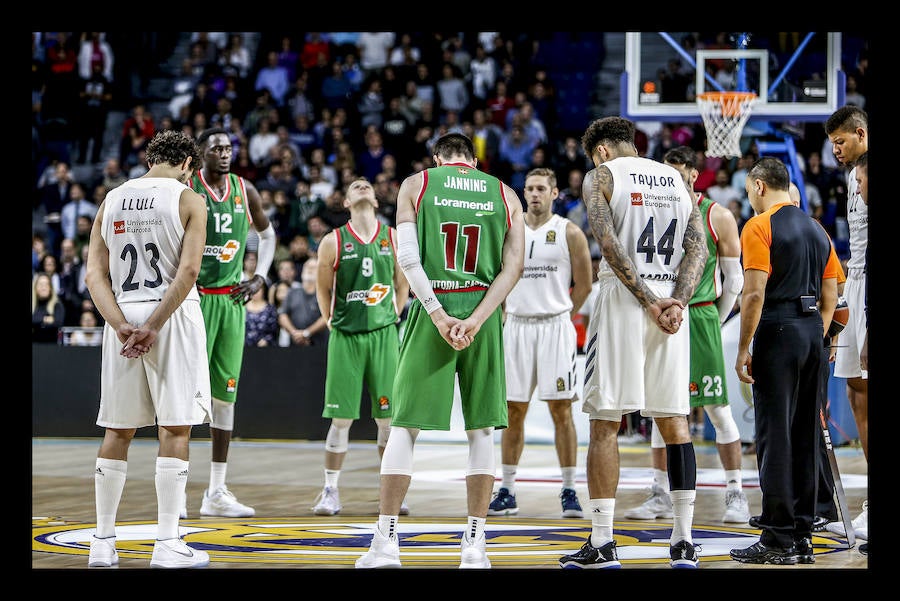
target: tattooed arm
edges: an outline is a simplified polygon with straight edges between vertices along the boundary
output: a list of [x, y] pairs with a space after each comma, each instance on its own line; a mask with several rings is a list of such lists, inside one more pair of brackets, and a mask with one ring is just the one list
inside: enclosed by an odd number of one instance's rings
[[686, 305], [693, 295], [696, 286], [699, 282], [704, 269], [708, 254], [706, 239], [698, 205], [693, 202], [693, 207], [685, 233], [683, 244], [685, 253], [679, 266], [677, 279], [673, 293], [673, 297]]

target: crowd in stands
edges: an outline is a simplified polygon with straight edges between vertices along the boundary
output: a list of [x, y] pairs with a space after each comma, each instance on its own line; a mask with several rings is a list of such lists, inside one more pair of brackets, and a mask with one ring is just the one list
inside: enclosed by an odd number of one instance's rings
[[[541, 35], [506, 32], [260, 32], [252, 53], [242, 32], [194, 32], [178, 73], [171, 75], [172, 92], [164, 112], [153, 114], [144, 95], [148, 80], [174, 52], [179, 37], [145, 33], [140, 41], [101, 32], [33, 32], [32, 39], [33, 340], [56, 342], [59, 327], [81, 325], [86, 310], [102, 325], [83, 280], [91, 223], [107, 190], [147, 171], [145, 147], [156, 132], [174, 127], [195, 136], [208, 127], [225, 127], [234, 147], [232, 171], [255, 183], [277, 235], [277, 250], [266, 293], [252, 301], [251, 312], [260, 323], [248, 336], [248, 345], [272, 344], [270, 304], [279, 326], [274, 345], [324, 344], [328, 332], [300, 313], [313, 307], [302, 274], [324, 234], [350, 219], [343, 202], [345, 185], [362, 175], [374, 183], [380, 220], [395, 226], [396, 195], [404, 176], [432, 165], [432, 145], [442, 134], [458, 130], [474, 140], [479, 168], [503, 179], [523, 196], [524, 176], [531, 167], [548, 166], [555, 170], [561, 192], [553, 209], [581, 226], [593, 241], [580, 191], [583, 176], [592, 166], [579, 145], [581, 132], [560, 129], [553, 65], [543, 60]], [[671, 145], [687, 144], [696, 149], [705, 169], [695, 188], [734, 210], [741, 224], [750, 216], [741, 173], [756, 159], [752, 144], [742, 158], [723, 160], [704, 156], [705, 135], [701, 124], [664, 123], [658, 133], [639, 138], [639, 153], [659, 159]], [[810, 210], [839, 238], [842, 203], [846, 203], [845, 177], [824, 144], [803, 156]], [[107, 116], [115, 109], [128, 113], [119, 131], [109, 132]], [[864, 69], [853, 72], [854, 93], [865, 100]], [[73, 165], [93, 166], [90, 177], [75, 179]], [[256, 251], [256, 235], [251, 233], [247, 250]]]

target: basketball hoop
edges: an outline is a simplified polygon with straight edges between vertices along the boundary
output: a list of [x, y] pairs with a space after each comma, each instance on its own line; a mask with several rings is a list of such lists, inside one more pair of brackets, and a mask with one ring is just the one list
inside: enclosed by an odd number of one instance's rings
[[740, 139], [743, 129], [751, 113], [752, 107], [757, 97], [756, 93], [744, 92], [724, 91], [726, 92], [706, 92], [697, 94], [696, 100], [706, 131], [708, 146], [706, 154], [713, 157], [741, 157]]

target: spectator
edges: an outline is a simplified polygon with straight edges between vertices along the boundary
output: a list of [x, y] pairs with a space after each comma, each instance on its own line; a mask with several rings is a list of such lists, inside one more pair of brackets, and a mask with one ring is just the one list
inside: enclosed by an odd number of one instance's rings
[[248, 78], [253, 62], [249, 51], [244, 44], [244, 37], [242, 33], [238, 32], [232, 32], [228, 38], [228, 42], [219, 55], [217, 62], [224, 72], [229, 66], [240, 80], [244, 81]]
[[471, 89], [472, 96], [482, 105], [486, 104], [487, 99], [494, 89], [497, 75], [497, 66], [493, 57], [488, 54], [486, 49], [480, 44], [475, 48], [475, 55], [472, 59], [469, 65], [469, 72], [467, 80]]
[[804, 174], [805, 181], [816, 186], [822, 201], [822, 214], [819, 220], [834, 240], [836, 236], [835, 219], [838, 214], [846, 219], [846, 186], [841, 177], [838, 170], [826, 166], [819, 151], [815, 150], [810, 152], [806, 160], [806, 170]]
[[[542, 124], [546, 132], [555, 130], [558, 119], [558, 113], [556, 100], [547, 84], [543, 81], [536, 81], [529, 87], [529, 91], [527, 97], [527, 101], [533, 109], [534, 118]], [[646, 149], [646, 136], [641, 132], [644, 137], [645, 151]]]
[[268, 217], [276, 233], [277, 239], [286, 239], [290, 232], [289, 228], [290, 218], [290, 204], [288, 192], [283, 189], [277, 189], [272, 194], [272, 198], [271, 209], [266, 211]]
[[[336, 166], [327, 164], [324, 148], [318, 147], [313, 149], [309, 155], [309, 161], [308, 165], [304, 165], [304, 170], [303, 174], [307, 179], [311, 179], [309, 171], [309, 167], [314, 165], [319, 167], [321, 178], [336, 186], [339, 182], [339, 176]], [[348, 147], [350, 143], [345, 143]]]
[[500, 128], [505, 131], [506, 127], [507, 115], [515, 106], [515, 102], [513, 97], [509, 95], [509, 90], [507, 82], [503, 80], [498, 80], [495, 85], [492, 93], [486, 102], [486, 106], [489, 111], [491, 122]]
[[255, 291], [246, 305], [246, 324], [245, 345], [259, 347], [275, 347], [277, 343], [279, 328], [277, 311], [273, 305], [268, 302], [268, 285], [264, 283], [259, 289]]
[[131, 128], [136, 127], [138, 134], [143, 138], [150, 140], [156, 132], [156, 126], [152, 115], [146, 110], [146, 106], [142, 104], [136, 104], [131, 111], [131, 116], [126, 119], [123, 124], [121, 134], [122, 140], [127, 139]]
[[316, 112], [316, 106], [314, 96], [311, 92], [320, 92], [321, 88], [313, 90], [309, 86], [309, 75], [305, 71], [294, 78], [294, 83], [286, 98], [286, 103], [290, 116], [295, 124], [300, 116], [304, 116], [310, 124], [314, 120]]
[[84, 214], [76, 216], [76, 229], [74, 239], [76, 250], [80, 253], [82, 248], [89, 245], [90, 241], [91, 231], [93, 223], [93, 218]]
[[55, 164], [53, 178], [48, 178], [48, 183], [38, 189], [40, 206], [43, 210], [43, 221], [46, 227], [46, 240], [49, 252], [55, 255], [59, 255], [59, 248], [63, 235], [61, 220], [63, 207], [70, 199], [70, 190], [74, 180], [67, 163], [60, 161]]
[[[502, 130], [489, 120], [488, 113], [486, 109], [476, 107], [472, 113], [472, 133], [471, 137], [474, 146], [479, 168], [488, 173], [493, 173], [493, 167], [498, 155], [500, 143], [503, 134]], [[406, 163], [399, 163], [406, 166]]]
[[748, 218], [744, 213], [741, 202], [734, 199], [732, 199], [726, 206], [732, 213], [736, 221], [739, 233], [742, 229], [744, 224]]
[[387, 151], [383, 143], [383, 137], [380, 131], [374, 128], [368, 128], [364, 135], [365, 149], [358, 154], [356, 163], [358, 174], [366, 178], [370, 181], [374, 181], [374, 179], [381, 170], [381, 162]]
[[424, 62], [419, 62], [416, 67], [416, 74], [413, 80], [416, 85], [416, 92], [421, 102], [427, 102], [433, 104], [437, 102], [436, 91], [436, 81], [428, 64]]
[[278, 43], [278, 64], [286, 69], [290, 81], [294, 81], [298, 74], [298, 70], [302, 72], [301, 57], [297, 42], [293, 36], [288, 34], [283, 34]]
[[727, 207], [728, 203], [733, 199], [740, 199], [740, 195], [736, 189], [731, 186], [731, 176], [726, 168], [718, 168], [715, 173], [715, 182], [705, 190], [705, 195], [717, 203]]
[[410, 123], [414, 124], [421, 118], [422, 112], [423, 99], [418, 94], [418, 87], [416, 83], [412, 78], [406, 81], [403, 93], [399, 97], [399, 109], [404, 115]]
[[270, 150], [278, 144], [279, 140], [278, 135], [272, 129], [269, 117], [264, 117], [259, 120], [257, 131], [250, 136], [248, 142], [248, 150], [250, 159], [257, 168], [262, 168], [266, 166], [270, 155]]
[[325, 235], [333, 229], [321, 216], [315, 215], [307, 220], [307, 225], [309, 233], [308, 237], [309, 245], [309, 250], [313, 253], [317, 252], [318, 246]]
[[45, 240], [43, 236], [38, 233], [33, 233], [32, 238], [32, 278], [40, 269], [40, 267], [43, 257], [47, 252]]
[[320, 32], [308, 32], [305, 37], [299, 57], [301, 65], [305, 69], [313, 68], [319, 61], [320, 56], [324, 57], [326, 63], [331, 62], [331, 49], [328, 37]]
[[308, 236], [307, 220], [314, 215], [323, 215], [325, 208], [325, 200], [311, 194], [309, 181], [300, 178], [295, 187], [294, 192], [289, 198], [289, 221], [287, 230], [289, 234], [285, 239], [289, 239], [294, 235], [298, 234]]
[[83, 298], [77, 289], [81, 259], [74, 241], [69, 238], [63, 238], [61, 245], [61, 254], [59, 260], [58, 272], [60, 285], [57, 295], [65, 307], [65, 326], [77, 326]]
[[88, 216], [92, 222], [98, 211], [98, 205], [86, 198], [84, 188], [82, 184], [74, 181], [69, 188], [69, 202], [63, 205], [61, 212], [61, 231], [63, 238], [74, 239], [77, 233], [77, 217], [83, 215]]
[[540, 146], [548, 143], [549, 139], [546, 126], [536, 114], [533, 105], [527, 100], [522, 102], [513, 118], [514, 124], [517, 120], [524, 130], [527, 138], [537, 141]]
[[106, 34], [102, 32], [87, 32], [82, 34], [78, 57], [78, 69], [79, 75], [84, 81], [92, 78], [95, 66], [99, 66], [101, 75], [109, 82], [113, 82], [114, 52], [106, 39]]
[[339, 61], [333, 61], [331, 64], [331, 70], [330, 75], [323, 80], [319, 90], [324, 106], [333, 111], [339, 108], [347, 108], [350, 102], [351, 92], [351, 86], [349, 81], [346, 77]]
[[465, 82], [462, 78], [457, 67], [453, 63], [445, 62], [442, 67], [441, 78], [436, 85], [438, 100], [438, 107], [442, 113], [453, 111], [460, 113], [468, 107], [469, 99], [469, 93]]
[[128, 180], [127, 175], [122, 169], [119, 159], [115, 157], [112, 157], [107, 159], [100, 175], [95, 182], [95, 186], [102, 185], [105, 190], [104, 197], [105, 193], [122, 184]]
[[294, 261], [295, 269], [295, 278], [299, 283], [299, 274], [301, 274], [303, 266], [307, 260], [316, 255], [310, 248], [309, 234], [303, 236], [295, 235], [289, 242], [288, 246], [289, 258]]
[[241, 145], [238, 150], [231, 171], [236, 174], [242, 177], [246, 180], [255, 182], [260, 179], [260, 171], [250, 157], [248, 145]]
[[301, 156], [309, 156], [314, 149], [321, 148], [321, 141], [314, 130], [309, 116], [305, 113], [300, 113], [295, 115], [293, 124], [288, 127], [288, 137], [292, 144], [299, 149]]
[[269, 89], [273, 103], [278, 107], [284, 106], [286, 97], [291, 85], [292, 80], [290, 79], [287, 69], [279, 64], [279, 57], [277, 51], [268, 51], [266, 65], [259, 70], [257, 74], [254, 87], [257, 91], [263, 89]]
[[359, 36], [357, 43], [358, 53], [360, 60], [360, 65], [367, 75], [378, 74], [382, 68], [388, 64], [390, 52], [395, 42], [396, 37], [394, 32], [367, 32], [363, 31]]
[[328, 198], [335, 188], [335, 184], [323, 177], [320, 165], [310, 164], [307, 167], [310, 196], [324, 200]]
[[325, 209], [321, 216], [321, 218], [328, 227], [332, 229], [342, 226], [349, 220], [350, 216], [349, 212], [344, 205], [345, 196], [343, 187], [336, 187], [329, 197], [325, 199]]
[[391, 49], [388, 64], [396, 66], [404, 65], [407, 61], [407, 57], [411, 57], [416, 64], [421, 60], [421, 50], [413, 44], [412, 34], [405, 32], [400, 35], [400, 41]]
[[[111, 109], [112, 95], [111, 81], [102, 73], [102, 64], [94, 63], [91, 75], [83, 81], [81, 90], [79, 94], [81, 110], [78, 123], [80, 129], [79, 142], [79, 164], [85, 164], [90, 156], [90, 163], [99, 163], [105, 134], [107, 117]], [[90, 144], [90, 155], [87, 151]]]
[[520, 195], [524, 192], [525, 175], [530, 166], [532, 152], [538, 145], [537, 141], [527, 138], [522, 125], [513, 125], [512, 129], [501, 138], [499, 151], [500, 167], [498, 177], [509, 182], [510, 186]]
[[301, 287], [290, 289], [283, 304], [278, 310], [278, 323], [287, 333], [290, 341], [289, 346], [326, 346], [329, 335], [325, 320], [322, 316], [319, 308], [316, 293], [316, 282], [318, 263], [317, 258], [311, 258], [304, 263], [301, 273]]
[[859, 90], [856, 78], [851, 74], [846, 75], [845, 88], [845, 104], [854, 105], [865, 110], [866, 98]]
[[58, 344], [59, 328], [63, 326], [65, 317], [65, 308], [58, 296], [50, 275], [41, 271], [33, 278], [32, 301], [32, 342], [51, 343]]
[[79, 329], [71, 333], [68, 339], [68, 346], [101, 346], [103, 330], [99, 326], [98, 318], [95, 312], [91, 310], [85, 310], [80, 312], [78, 324]]
[[46, 274], [50, 277], [50, 281], [53, 285], [53, 292], [60, 295], [60, 290], [59, 257], [51, 253], [46, 253], [41, 259], [41, 265], [40, 272]]
[[[694, 191], [705, 193], [709, 187], [716, 183], [716, 169], [712, 166], [712, 162], [706, 154], [704, 150], [696, 150], [697, 158], [696, 163], [699, 174], [694, 186]], [[677, 130], [673, 132], [673, 140], [691, 140], [683, 136], [677, 136]], [[690, 145], [689, 143], [682, 141], [677, 145]]]
[[360, 126], [364, 129], [373, 126], [380, 129], [383, 122], [383, 113], [385, 109], [385, 102], [382, 93], [382, 84], [380, 79], [372, 77], [368, 81], [366, 90], [361, 96], [356, 106], [359, 117]]
[[351, 94], [356, 94], [362, 87], [365, 77], [365, 73], [358, 63], [356, 55], [352, 52], [345, 55], [342, 65], [342, 69], [345, 79], [350, 83]]
[[149, 171], [149, 164], [147, 160], [146, 144], [138, 150], [136, 160], [134, 164], [128, 171], [128, 179], [135, 179], [144, 175]]
[[137, 124], [131, 124], [125, 136], [121, 141], [119, 156], [119, 161], [123, 168], [130, 171], [131, 168], [139, 164], [139, 156], [141, 151], [146, 149], [149, 142], [152, 137], [146, 137]]
[[684, 71], [682, 63], [678, 57], [668, 59], [667, 69], [660, 69], [658, 76], [660, 83], [660, 101], [663, 103], [682, 103], [694, 100], [689, 95], [689, 91], [692, 87], [693, 79], [692, 75]]

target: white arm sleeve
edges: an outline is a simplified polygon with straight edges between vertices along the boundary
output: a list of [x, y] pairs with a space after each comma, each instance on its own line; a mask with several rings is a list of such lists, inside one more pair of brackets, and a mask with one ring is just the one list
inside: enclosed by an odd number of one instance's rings
[[731, 312], [737, 297], [742, 291], [744, 280], [743, 269], [741, 265], [739, 257], [721, 257], [721, 268], [724, 276], [723, 291], [718, 300], [717, 307], [720, 319], [720, 324], [725, 322]]
[[268, 274], [274, 257], [276, 246], [276, 236], [271, 221], [267, 228], [261, 232], [258, 232], [259, 239], [257, 259], [257, 266], [254, 275], [261, 275], [268, 283]]
[[417, 231], [416, 224], [411, 222], [404, 222], [397, 225], [398, 239], [397, 259], [409, 283], [410, 288], [426, 310], [429, 315], [442, 306], [437, 299], [429, 280], [421, 264], [420, 251], [417, 239]]

